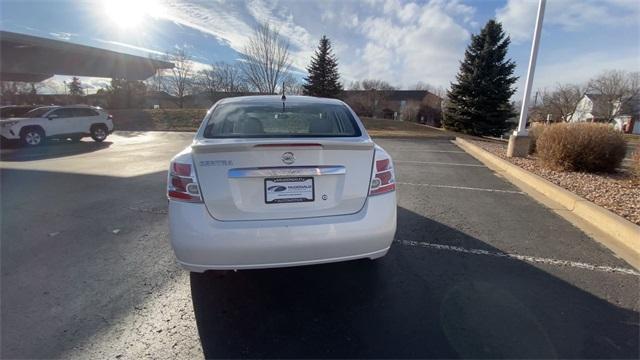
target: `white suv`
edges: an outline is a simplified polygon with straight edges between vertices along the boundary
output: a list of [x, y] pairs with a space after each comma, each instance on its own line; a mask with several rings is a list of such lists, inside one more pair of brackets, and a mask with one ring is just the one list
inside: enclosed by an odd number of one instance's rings
[[170, 239], [178, 261], [188, 270], [201, 272], [212, 269], [247, 269], [305, 265], [365, 258], [375, 259], [384, 256], [392, 243], [396, 229], [396, 185], [391, 157], [369, 137], [357, 116], [346, 104], [338, 100], [297, 96], [292, 96], [283, 101], [277, 96], [255, 96], [222, 99], [209, 110], [192, 144], [172, 159], [168, 176]]
[[0, 120], [0, 135], [6, 139], [22, 140], [23, 145], [31, 147], [43, 144], [47, 138], [59, 138], [64, 139], [69, 138], [78, 142], [82, 137], [91, 136], [94, 141], [103, 142], [113, 130], [112, 117], [101, 108], [88, 106], [45, 106], [31, 110], [21, 117]]

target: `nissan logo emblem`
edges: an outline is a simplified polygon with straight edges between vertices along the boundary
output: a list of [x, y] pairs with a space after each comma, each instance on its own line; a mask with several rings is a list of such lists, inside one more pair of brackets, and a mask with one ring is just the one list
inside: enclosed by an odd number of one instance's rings
[[285, 165], [286, 164], [289, 165], [294, 163], [295, 161], [295, 157], [293, 153], [291, 152], [286, 152], [282, 154], [281, 159]]

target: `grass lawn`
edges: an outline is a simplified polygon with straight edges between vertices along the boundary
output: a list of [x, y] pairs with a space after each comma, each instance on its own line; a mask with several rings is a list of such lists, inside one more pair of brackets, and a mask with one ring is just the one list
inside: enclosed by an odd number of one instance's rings
[[373, 137], [418, 137], [422, 138], [443, 137], [454, 138], [455, 134], [447, 131], [434, 128], [407, 121], [392, 120], [388, 119], [366, 118], [361, 118], [368, 133]]
[[[205, 115], [208, 109], [128, 109], [126, 110], [112, 110], [108, 111], [113, 115], [116, 130], [147, 131], [151, 130], [162, 131], [196, 131]], [[444, 137], [451, 138], [456, 137], [452, 133], [406, 121], [384, 119], [362, 118], [365, 128], [372, 137], [413, 137], [423, 138]]]
[[633, 145], [640, 146], [640, 135], [638, 134], [624, 134], [625, 139], [627, 142], [628, 143]]

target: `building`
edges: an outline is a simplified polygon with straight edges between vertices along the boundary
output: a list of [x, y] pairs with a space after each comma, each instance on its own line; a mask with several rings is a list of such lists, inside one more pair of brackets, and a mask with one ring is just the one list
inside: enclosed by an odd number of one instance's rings
[[580, 122], [608, 122], [612, 115], [614, 115], [611, 121], [616, 129], [628, 133], [640, 134], [640, 96], [637, 95], [625, 102], [617, 101], [611, 103], [606, 96], [598, 94], [585, 94], [576, 107], [576, 111], [569, 117], [568, 121], [573, 123]]
[[602, 122], [606, 116], [608, 104], [604, 96], [599, 94], [585, 94], [582, 99], [578, 103], [575, 112], [569, 117], [568, 122]]
[[341, 95], [341, 99], [351, 106], [359, 116], [368, 117], [375, 117], [419, 122], [435, 126], [440, 126], [442, 107], [442, 99], [438, 96], [426, 90], [346, 90]]

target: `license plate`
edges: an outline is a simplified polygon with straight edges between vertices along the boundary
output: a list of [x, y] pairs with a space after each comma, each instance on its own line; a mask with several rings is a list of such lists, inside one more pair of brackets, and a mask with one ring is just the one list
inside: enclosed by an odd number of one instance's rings
[[278, 203], [306, 202], [314, 201], [314, 181], [313, 177], [289, 177], [285, 178], [269, 178], [265, 179], [265, 201], [267, 204]]

